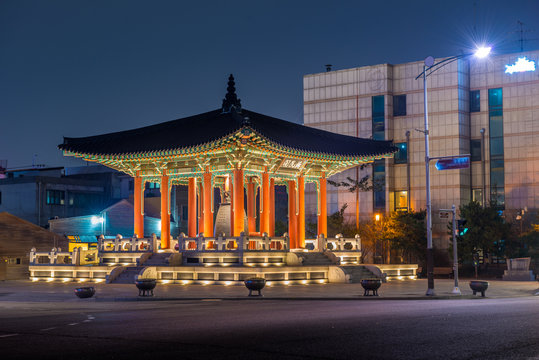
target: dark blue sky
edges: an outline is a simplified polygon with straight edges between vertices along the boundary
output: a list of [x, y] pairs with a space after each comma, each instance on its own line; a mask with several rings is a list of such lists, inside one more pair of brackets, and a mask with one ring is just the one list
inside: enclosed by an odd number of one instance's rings
[[[419, 60], [429, 55], [440, 57], [454, 55], [471, 48], [476, 40], [487, 39], [500, 52], [518, 51], [517, 20], [524, 21], [527, 38], [539, 38], [539, 0], [387, 1], [149, 1], [1, 0], [0, 5], [0, 159], [8, 159], [8, 168], [31, 165], [33, 154], [38, 154], [37, 162], [49, 165], [73, 165], [74, 161], [63, 158], [56, 146], [63, 141], [62, 136], [77, 137], [123, 130], [157, 123], [219, 108], [225, 92], [228, 73], [235, 73], [239, 98], [245, 108], [291, 121], [302, 122], [302, 77], [306, 74], [324, 71], [324, 64], [331, 63], [337, 69], [383, 63], [397, 63]], [[530, 42], [525, 48], [539, 48], [539, 42]]]

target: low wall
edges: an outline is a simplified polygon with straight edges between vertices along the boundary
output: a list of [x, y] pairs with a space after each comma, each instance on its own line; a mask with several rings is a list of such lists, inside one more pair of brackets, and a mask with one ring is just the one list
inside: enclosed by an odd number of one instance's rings
[[36, 265], [34, 266], [29, 266], [30, 275], [30, 279], [34, 281], [40, 280], [55, 281], [53, 280], [66, 281], [84, 281], [91, 280], [100, 282], [101, 281], [105, 281], [106, 278], [115, 267], [103, 266], [94, 266], [48, 265]]

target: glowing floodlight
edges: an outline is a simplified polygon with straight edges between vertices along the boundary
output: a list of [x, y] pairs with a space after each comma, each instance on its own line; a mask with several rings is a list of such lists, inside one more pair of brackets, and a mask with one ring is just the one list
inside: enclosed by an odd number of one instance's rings
[[535, 61], [529, 60], [525, 57], [520, 57], [514, 64], [510, 65], [505, 65], [506, 68], [505, 73], [507, 73], [512, 74], [516, 72], [520, 72], [535, 71], [536, 68]]
[[103, 222], [103, 218], [98, 216], [93, 216], [92, 215], [91, 220], [92, 225], [96, 225], [101, 223]]
[[480, 47], [476, 50], [475, 55], [475, 56], [479, 58], [483, 58], [487, 57], [490, 53], [491, 49], [491, 47]]

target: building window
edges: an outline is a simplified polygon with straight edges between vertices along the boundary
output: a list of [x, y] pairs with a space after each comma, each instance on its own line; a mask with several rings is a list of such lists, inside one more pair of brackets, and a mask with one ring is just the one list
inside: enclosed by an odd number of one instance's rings
[[[373, 181], [374, 185], [373, 196], [374, 209], [385, 209], [386, 204], [385, 181], [385, 159], [373, 161]], [[384, 105], [385, 101], [383, 95], [372, 97], [372, 138], [376, 140], [385, 140], [385, 109]]]
[[46, 204], [51, 205], [64, 205], [65, 203], [65, 192], [61, 190], [47, 190], [46, 193]]
[[69, 206], [79, 207], [92, 208], [98, 209], [101, 205], [102, 195], [98, 193], [80, 193], [77, 192], [73, 193], [69, 193], [68, 198], [68, 202]]
[[472, 189], [472, 199], [474, 202], [478, 202], [481, 206], [485, 205], [483, 203], [483, 190], [480, 188], [476, 189]]
[[182, 221], [187, 221], [188, 219], [188, 207], [186, 206], [182, 206]]
[[480, 90], [473, 90], [475, 91], [470, 91], [470, 112], [480, 112]]
[[405, 116], [406, 114], [406, 95], [396, 95], [398, 96], [393, 96], [393, 116]]
[[406, 191], [395, 191], [394, 195], [395, 207], [394, 211], [407, 211], [408, 209], [408, 192]]
[[488, 89], [489, 123], [489, 142], [490, 146], [489, 150], [490, 158], [490, 199], [491, 203], [497, 206], [501, 209], [504, 209], [505, 202], [504, 179], [504, 150], [503, 127], [503, 92], [502, 88]]
[[385, 209], [386, 200], [385, 187], [385, 160], [376, 160], [373, 164], [373, 174], [374, 192], [373, 190], [374, 196], [374, 208], [379, 209]]
[[134, 191], [134, 182], [131, 178], [128, 182], [128, 191]]
[[384, 103], [384, 96], [383, 95], [379, 96], [372, 96], [372, 135], [374, 140], [385, 140], [385, 127], [384, 120], [385, 116]]
[[23, 262], [21, 262], [21, 258], [9, 258], [8, 260], [8, 264], [13, 265], [19, 265]]
[[397, 164], [403, 164], [407, 163], [408, 159], [407, 152], [407, 145], [406, 141], [401, 143], [396, 143], [395, 146], [399, 149], [397, 153], [395, 153], [394, 158], [394, 163]]
[[2, 204], [2, 194], [0, 191], [0, 204]]
[[471, 140], [470, 140], [471, 160], [472, 161], [481, 161], [481, 140], [479, 139], [473, 139]]

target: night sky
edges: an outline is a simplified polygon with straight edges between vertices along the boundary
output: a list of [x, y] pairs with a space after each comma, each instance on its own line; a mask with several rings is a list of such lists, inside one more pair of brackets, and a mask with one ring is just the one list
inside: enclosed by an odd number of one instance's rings
[[[129, 129], [153, 124], [220, 108], [225, 93], [228, 74], [234, 73], [243, 108], [300, 123], [303, 117], [302, 78], [305, 74], [325, 71], [325, 63], [334, 64], [334, 70], [358, 66], [415, 61], [430, 55], [437, 57], [449, 56], [469, 51], [477, 43], [486, 42], [493, 45], [495, 52], [515, 52], [520, 50], [517, 19], [524, 22], [525, 38], [539, 39], [539, 0], [386, 1], [143, 1], [74, 1], [41, 1], [1, 0], [0, 8], [0, 160], [8, 159], [8, 168], [31, 166], [34, 153], [38, 155], [37, 164], [74, 166], [78, 161], [63, 156], [56, 146], [63, 141], [62, 136], [79, 137]], [[525, 49], [539, 49], [539, 41], [525, 42]]]

